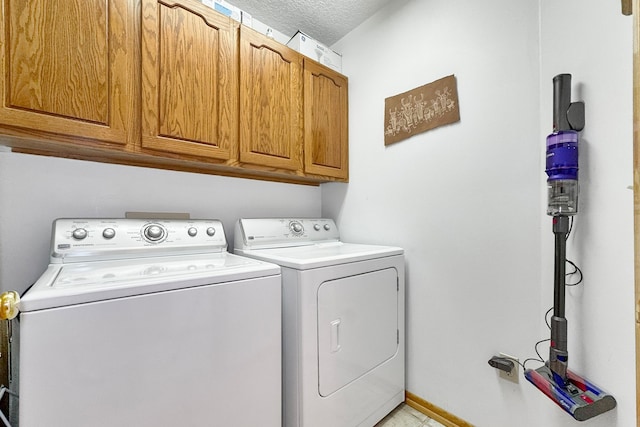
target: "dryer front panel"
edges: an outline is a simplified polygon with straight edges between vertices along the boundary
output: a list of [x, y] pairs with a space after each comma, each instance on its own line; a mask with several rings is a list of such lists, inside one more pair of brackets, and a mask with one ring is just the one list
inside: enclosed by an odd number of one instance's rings
[[318, 391], [321, 396], [326, 397], [356, 380], [394, 356], [398, 349], [398, 272], [394, 267], [326, 281], [319, 286], [317, 294], [318, 320], [317, 326], [318, 348]]

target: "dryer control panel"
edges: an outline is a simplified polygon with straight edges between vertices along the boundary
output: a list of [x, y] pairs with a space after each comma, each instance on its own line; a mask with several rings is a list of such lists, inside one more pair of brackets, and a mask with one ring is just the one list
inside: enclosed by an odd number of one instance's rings
[[130, 219], [117, 218], [113, 219], [84, 218], [80, 219], [58, 219], [54, 221], [51, 246], [51, 263], [75, 262], [140, 257], [218, 252], [226, 251], [227, 245], [222, 223], [218, 220], [186, 220]]
[[332, 219], [323, 218], [317, 219], [285, 218], [248, 219], [242, 218], [236, 223], [234, 244], [236, 249], [259, 248], [272, 248], [316, 244], [324, 241], [329, 242], [339, 241], [339, 233], [335, 223]]

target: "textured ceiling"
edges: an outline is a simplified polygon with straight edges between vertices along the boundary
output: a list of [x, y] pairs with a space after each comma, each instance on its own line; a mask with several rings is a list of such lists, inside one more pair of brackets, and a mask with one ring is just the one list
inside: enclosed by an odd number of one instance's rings
[[230, 0], [229, 3], [244, 10], [263, 23], [287, 35], [292, 36], [299, 30], [326, 45], [330, 46], [390, 2], [389, 0]]

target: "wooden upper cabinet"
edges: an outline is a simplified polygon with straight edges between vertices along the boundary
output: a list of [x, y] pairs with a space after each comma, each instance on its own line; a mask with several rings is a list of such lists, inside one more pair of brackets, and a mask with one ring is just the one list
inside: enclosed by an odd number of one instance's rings
[[226, 160], [235, 156], [234, 148], [237, 143], [237, 24], [195, 0], [170, 1], [166, 0], [142, 0], [142, 147], [168, 152]]
[[348, 82], [346, 77], [332, 70], [313, 61], [304, 60], [304, 169], [305, 173], [322, 175], [343, 180], [348, 180]]
[[346, 77], [255, 31], [238, 23], [195, 0], [0, 0], [0, 135], [5, 136], [3, 144], [25, 151], [71, 157], [220, 173], [307, 183], [348, 179], [347, 81]]
[[242, 25], [240, 32], [240, 161], [266, 167], [298, 171], [302, 171], [302, 56], [297, 52]]
[[133, 138], [127, 135], [133, 121], [133, 99], [135, 95], [134, 81], [131, 77], [135, 67], [135, 36], [137, 27], [134, 2], [127, 0], [88, 1], [84, 0], [4, 0], [0, 32], [2, 78], [0, 88], [0, 126], [27, 130], [33, 134], [57, 134], [85, 140], [94, 140], [125, 145]]

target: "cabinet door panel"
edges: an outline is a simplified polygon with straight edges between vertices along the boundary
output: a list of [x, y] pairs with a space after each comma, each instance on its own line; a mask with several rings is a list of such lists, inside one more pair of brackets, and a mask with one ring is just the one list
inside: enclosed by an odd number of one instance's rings
[[240, 161], [243, 162], [297, 171], [302, 169], [301, 155], [302, 143], [302, 59], [298, 53], [288, 48], [262, 36], [242, 26], [240, 33], [241, 58], [240, 89], [240, 121], [241, 125], [240, 136]]
[[123, 144], [127, 143], [127, 131], [132, 123], [135, 88], [131, 75], [134, 71], [135, 16], [132, 3], [126, 0], [93, 1], [81, 0], [4, 0], [4, 12], [0, 30], [0, 41], [4, 79], [0, 90], [3, 102], [0, 108], [0, 124], [41, 131]]
[[[9, 101], [8, 106], [106, 124], [108, 117], [106, 100], [108, 96], [107, 84], [108, 68], [107, 35], [104, 29], [108, 27], [106, 2], [89, 2], [80, 9], [72, 2], [61, 2], [54, 6], [45, 1], [14, 1], [9, 9], [10, 29], [16, 30], [9, 46]], [[81, 25], [89, 21], [95, 25]]]
[[343, 179], [348, 179], [348, 83], [346, 78], [336, 72], [309, 60], [305, 60], [304, 67], [304, 130], [305, 172]]
[[231, 143], [237, 139], [237, 77], [235, 37], [236, 26], [228, 19], [195, 1], [184, 0], [177, 2], [143, 0], [143, 83], [142, 146], [158, 150], [216, 158], [225, 160], [231, 157]]

